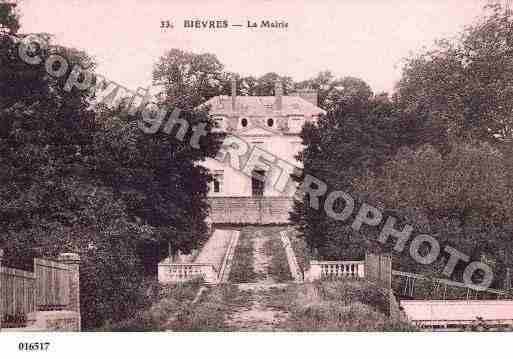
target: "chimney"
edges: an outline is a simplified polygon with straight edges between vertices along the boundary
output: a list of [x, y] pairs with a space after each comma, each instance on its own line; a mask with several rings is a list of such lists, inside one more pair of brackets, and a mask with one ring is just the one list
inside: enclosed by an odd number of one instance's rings
[[275, 109], [279, 111], [283, 110], [282, 109], [283, 101], [283, 89], [282, 84], [280, 80], [277, 80], [275, 83]]
[[236, 111], [236, 106], [237, 88], [237, 84], [235, 76], [232, 76], [231, 83], [231, 90], [232, 106], [232, 110], [235, 111]]

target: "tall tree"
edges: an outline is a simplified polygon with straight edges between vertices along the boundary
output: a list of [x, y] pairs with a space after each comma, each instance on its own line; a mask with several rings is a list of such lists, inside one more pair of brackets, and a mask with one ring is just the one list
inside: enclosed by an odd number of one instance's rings
[[435, 48], [407, 59], [402, 78], [397, 87], [398, 100], [405, 113], [424, 123], [422, 127], [436, 127], [443, 128], [450, 138], [471, 138], [493, 142], [501, 138], [513, 138], [513, 18], [511, 12], [504, 9], [499, 5], [486, 6], [487, 13], [480, 21], [468, 27], [454, 40], [447, 39], [438, 41]]
[[19, 19], [19, 15], [16, 10], [16, 3], [2, 2], [0, 5], [0, 33], [4, 30], [12, 34], [16, 33], [20, 27]]
[[[301, 134], [305, 149], [299, 157], [303, 164], [304, 172], [314, 176], [326, 183], [330, 191], [341, 190], [352, 193], [351, 179], [360, 175], [370, 168], [378, 168], [395, 152], [398, 141], [396, 128], [399, 121], [395, 106], [387, 97], [373, 97], [369, 86], [359, 79], [346, 78], [341, 81], [346, 86], [332, 90], [333, 109], [316, 124], [306, 124]], [[345, 223], [330, 218], [322, 208], [325, 198], [321, 198], [320, 210], [308, 207], [309, 200], [307, 196], [295, 204], [291, 219], [299, 227], [311, 249], [321, 258], [329, 259], [359, 257], [363, 254], [361, 239], [353, 235], [349, 226]]]
[[[483, 260], [483, 256], [493, 264], [497, 280], [505, 271], [505, 267], [512, 264], [510, 254], [512, 248], [511, 231], [513, 227], [511, 220], [513, 205], [513, 193], [508, 184], [508, 180], [511, 174], [504, 164], [501, 153], [486, 143], [453, 143], [451, 151], [443, 156], [436, 148], [430, 145], [425, 145], [413, 150], [404, 148], [391, 160], [382, 167], [380, 173], [370, 171], [362, 176], [353, 179], [354, 188], [366, 202], [393, 211], [395, 216], [414, 226], [416, 231], [433, 235], [444, 245], [449, 244], [478, 261]], [[498, 280], [498, 285], [502, 285], [502, 280]]]
[[224, 65], [219, 61], [215, 55], [207, 53], [201, 54], [196, 54], [177, 49], [171, 49], [163, 55], [155, 65], [153, 73], [153, 79], [154, 85], [159, 86], [162, 90], [160, 94], [161, 99], [168, 104], [183, 109], [190, 110], [200, 105], [212, 97], [221, 94], [226, 83], [226, 76], [223, 71]]
[[[68, 72], [58, 79], [47, 74], [44, 62], [39, 65], [27, 65], [18, 56], [19, 39], [3, 34], [0, 40], [0, 183], [0, 244], [7, 253], [7, 264], [17, 267], [24, 258], [28, 265], [33, 256], [55, 255], [65, 251], [77, 251], [82, 257], [82, 307], [83, 322], [86, 328], [98, 327], [106, 320], [117, 320], [130, 315], [143, 303], [143, 264], [147, 263], [156, 271], [156, 261], [166, 255], [168, 246], [159, 244], [172, 242], [172, 249], [187, 252], [200, 245], [207, 235], [205, 220], [208, 208], [206, 198], [209, 174], [196, 163], [217, 151], [218, 140], [210, 134], [212, 123], [205, 113], [182, 112], [189, 127], [183, 141], [176, 140], [175, 133], [144, 134], [137, 125], [141, 117], [125, 115], [121, 108], [101, 108], [95, 111], [89, 109], [93, 94], [88, 91], [64, 90], [64, 84], [75, 64], [94, 70], [94, 64], [86, 53], [53, 44], [49, 38], [49, 46], [38, 50], [42, 58], [59, 53], [69, 61]], [[189, 144], [193, 127], [203, 124], [207, 135], [201, 137], [199, 149]]]
[[[2, 66], [0, 74], [0, 213], [1, 246], [6, 250], [9, 265], [16, 267], [29, 262], [35, 256], [53, 256], [61, 252], [74, 251], [82, 256], [81, 276], [82, 316], [85, 328], [101, 325], [108, 317], [117, 318], [127, 314], [127, 307], [118, 303], [140, 303], [141, 272], [135, 250], [141, 228], [130, 221], [126, 213], [126, 205], [102, 179], [94, 176], [96, 158], [104, 154], [95, 150], [95, 139], [101, 131], [94, 113], [88, 109], [90, 94], [76, 89], [67, 92], [63, 86], [74, 65], [92, 65], [89, 57], [82, 52], [49, 43], [48, 48], [38, 49], [42, 58], [46, 58], [51, 54], [60, 54], [69, 61], [68, 72], [60, 78], [54, 78], [47, 73], [44, 62], [39, 65], [27, 65], [18, 56], [19, 39], [3, 35], [0, 40], [0, 59]], [[101, 248], [110, 248], [116, 238], [117, 250], [109, 254]], [[94, 307], [97, 302], [102, 306]]]

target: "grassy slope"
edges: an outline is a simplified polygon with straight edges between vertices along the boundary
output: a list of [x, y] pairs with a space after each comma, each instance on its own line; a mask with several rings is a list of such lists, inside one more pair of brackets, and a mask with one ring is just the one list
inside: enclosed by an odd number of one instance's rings
[[[300, 284], [291, 284], [284, 288], [272, 288], [264, 294], [264, 305], [289, 313], [289, 318], [278, 324], [275, 330], [280, 331], [414, 331], [415, 327], [403, 322], [392, 320], [385, 315], [385, 301], [379, 291], [366, 282], [360, 281], [346, 281]], [[238, 309], [249, 305], [251, 298], [251, 293], [239, 290], [235, 285], [226, 284], [208, 288], [197, 303], [191, 304], [200, 285], [195, 283], [168, 287], [166, 297], [154, 304], [150, 309], [140, 313], [133, 318], [103, 329], [111, 331], [160, 331], [164, 330], [181, 331], [226, 331], [233, 330], [226, 325], [225, 320]]]
[[[299, 284], [291, 284], [284, 288], [274, 288], [264, 294], [265, 305], [290, 313], [289, 319], [279, 324], [276, 330], [299, 331], [391, 331], [416, 330], [407, 323], [392, 320], [385, 315], [386, 305], [384, 298], [376, 288], [363, 281], [343, 281]], [[162, 289], [158, 301], [148, 310], [138, 313], [135, 317], [118, 324], [105, 327], [104, 330], [123, 331], [156, 331], [163, 330], [186, 331], [212, 331], [231, 330], [224, 322], [228, 316], [242, 306], [247, 306], [251, 299], [251, 294], [240, 290], [234, 285], [226, 284], [208, 288], [197, 303], [191, 304], [201, 286], [201, 282], [168, 286]], [[253, 271], [253, 244], [251, 240], [257, 230], [261, 231], [262, 235], [275, 236], [282, 227], [245, 227], [242, 231], [230, 277], [231, 281], [251, 282], [256, 280], [258, 275]], [[282, 265], [278, 266], [277, 259], [282, 258], [281, 262], [286, 265], [286, 259], [277, 253], [282, 252], [277, 250], [273, 252], [270, 270], [280, 277], [286, 272]], [[299, 240], [290, 235], [293, 245], [304, 246]], [[278, 238], [269, 242], [274, 244], [268, 250], [281, 243]], [[296, 252], [299, 262], [308, 258]]]
[[280, 325], [280, 329], [291, 331], [411, 331], [416, 329], [407, 323], [390, 319], [386, 314], [386, 303], [384, 298], [378, 290], [366, 282], [362, 281], [342, 281], [338, 282], [323, 282], [292, 285], [284, 289], [275, 289], [267, 297], [268, 305], [277, 309], [289, 312], [290, 316], [288, 320]]
[[167, 285], [162, 287], [158, 297], [150, 308], [136, 313], [133, 318], [129, 318], [121, 322], [106, 325], [100, 330], [109, 331], [157, 331], [161, 330], [165, 324], [174, 313], [178, 313], [186, 310], [195, 297], [201, 285], [201, 281], [189, 282], [190, 283]]
[[230, 330], [224, 324], [227, 315], [235, 311], [249, 301], [249, 294], [243, 291], [239, 291], [235, 285], [225, 284], [207, 288], [196, 303], [192, 304], [201, 286], [200, 282], [166, 286], [163, 290], [162, 297], [147, 310], [139, 312], [134, 317], [121, 322], [105, 326], [102, 330], [107, 331], [212, 331]]
[[288, 281], [293, 279], [289, 269], [285, 251], [281, 243], [279, 232], [288, 228], [283, 226], [246, 226], [241, 229], [241, 233], [238, 246], [235, 251], [234, 260], [230, 274], [229, 282], [240, 283], [256, 282], [259, 278], [259, 274], [254, 271], [254, 258], [253, 254], [254, 248], [254, 244], [252, 239], [258, 233], [263, 236], [271, 238], [264, 247], [264, 250], [271, 260], [268, 272], [276, 281], [281, 282]]
[[268, 234], [270, 240], [264, 244], [264, 250], [266, 255], [271, 258], [268, 269], [268, 273], [275, 281], [280, 282], [285, 282], [293, 280], [288, 263], [286, 253], [280, 238], [279, 230], [275, 229], [273, 232]]
[[218, 286], [209, 288], [197, 303], [186, 308], [173, 316], [166, 324], [164, 329], [176, 331], [226, 331], [230, 329], [225, 326], [225, 321], [226, 317], [248, 302], [250, 294], [246, 292], [238, 290], [236, 286], [228, 284], [224, 284]]
[[252, 237], [253, 232], [245, 228], [241, 232], [238, 244], [235, 249], [232, 266], [230, 271], [229, 282], [237, 283], [257, 282], [258, 276], [254, 269], [254, 243]]

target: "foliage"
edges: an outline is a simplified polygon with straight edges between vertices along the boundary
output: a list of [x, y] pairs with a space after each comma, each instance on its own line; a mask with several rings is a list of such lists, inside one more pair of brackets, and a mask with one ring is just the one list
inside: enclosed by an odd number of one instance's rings
[[513, 19], [511, 13], [498, 5], [488, 6], [486, 15], [478, 22], [466, 28], [457, 38], [440, 40], [436, 44], [435, 48], [416, 55], [406, 60], [402, 78], [397, 87], [398, 99], [401, 106], [413, 119], [422, 120], [424, 127], [441, 128], [452, 138], [471, 138], [492, 142], [497, 138], [512, 138], [513, 86]]
[[[314, 176], [328, 185], [328, 193], [335, 190], [341, 190], [352, 194], [351, 179], [363, 173], [370, 168], [377, 169], [394, 153], [404, 137], [400, 131], [400, 120], [394, 103], [384, 96], [373, 96], [368, 87], [360, 80], [348, 78], [342, 81], [347, 85], [331, 94], [334, 106], [325, 117], [319, 120], [317, 124], [306, 124], [301, 134], [305, 148], [298, 158], [303, 162], [304, 173]], [[302, 200], [296, 202], [291, 218], [311, 250], [313, 255], [323, 259], [360, 259], [364, 252], [360, 238], [354, 236], [348, 224], [329, 218], [323, 208], [325, 196], [321, 197], [319, 210], [307, 205], [310, 200], [307, 194]], [[296, 181], [301, 182], [304, 178], [300, 177]]]
[[[60, 78], [53, 78], [47, 74], [43, 64], [36, 66], [25, 64], [17, 56], [17, 39], [2, 35], [0, 51], [2, 66], [0, 73], [0, 168], [0, 227], [2, 231], [1, 246], [6, 249], [8, 265], [29, 267], [33, 256], [54, 256], [61, 252], [70, 251], [79, 253], [83, 259], [82, 274], [83, 321], [86, 329], [97, 326], [109, 319], [116, 320], [138, 308], [144, 298], [140, 289], [144, 274], [154, 274], [157, 261], [167, 254], [167, 242], [173, 251], [189, 252], [206, 240], [208, 231], [205, 221], [208, 209], [206, 198], [210, 176], [197, 162], [217, 151], [218, 139], [210, 135], [212, 124], [207, 115], [201, 112], [183, 112], [181, 116], [191, 125], [182, 143], [173, 136], [161, 133], [151, 136], [144, 134], [138, 127], [139, 117], [124, 116], [121, 108], [101, 108], [94, 112], [88, 108], [93, 94], [86, 91], [65, 91], [63, 86], [69, 72]], [[84, 52], [52, 44], [49, 38], [50, 45], [42, 55], [61, 54], [71, 62], [69, 70], [77, 63], [94, 71], [94, 64]], [[205, 124], [206, 136], [201, 137], [199, 150], [189, 146], [193, 125]]]
[[390, 161], [383, 166], [380, 175], [369, 172], [353, 181], [353, 185], [364, 201], [371, 203], [383, 209], [387, 209], [402, 220], [415, 226], [418, 232], [427, 233], [438, 238], [440, 242], [450, 245], [469, 255], [473, 260], [481, 260], [483, 256], [493, 260], [492, 266], [503, 266], [496, 271], [503, 271], [504, 267], [510, 260], [507, 253], [511, 251], [511, 211], [513, 207], [513, 193], [508, 183], [510, 174], [505, 168], [502, 154], [487, 143], [461, 143], [452, 145], [452, 151], [443, 157], [433, 146], [425, 145], [414, 151], [404, 148]]
[[[238, 94], [246, 96], [273, 96], [275, 88], [276, 82], [279, 81], [282, 83], [283, 93], [286, 95], [291, 93], [294, 89], [295, 85], [291, 77], [283, 76], [273, 72], [271, 72], [263, 75], [264, 76], [258, 77], [249, 76], [245, 77], [236, 74], [232, 74], [238, 78]], [[229, 87], [226, 87], [226, 94], [230, 93]]]
[[17, 32], [20, 26], [19, 21], [19, 16], [14, 5], [7, 3], [2, 2], [0, 5], [0, 28], [4, 27], [9, 30], [10, 33], [13, 34]]
[[197, 303], [183, 308], [183, 310], [178, 312], [171, 316], [171, 320], [167, 324], [166, 328], [175, 331], [225, 331], [232, 330], [226, 324], [226, 319], [241, 307], [248, 303], [250, 294], [247, 292], [239, 290], [237, 286], [232, 284], [223, 284], [209, 288]]
[[[356, 197], [356, 208], [364, 201], [370, 201], [400, 220], [399, 226], [412, 222], [422, 231], [432, 234], [444, 244], [449, 244], [470, 255], [472, 260], [484, 260], [492, 267], [499, 283], [510, 263], [511, 203], [511, 188], [508, 180], [511, 169], [504, 165], [505, 159], [496, 149], [504, 146], [505, 139], [511, 138], [513, 33], [511, 13], [497, 5], [486, 7], [487, 13], [476, 23], [468, 27], [455, 38], [438, 41], [433, 49], [406, 59], [401, 80], [397, 86], [397, 93], [389, 99], [386, 95], [374, 96], [365, 84], [355, 79], [336, 79], [328, 70], [305, 83], [319, 90], [322, 105], [330, 112], [316, 125], [306, 125], [301, 135], [306, 148], [300, 157], [305, 171], [328, 184], [328, 192], [342, 190]], [[315, 256], [325, 259], [358, 258], [368, 249], [377, 245], [369, 239], [375, 238], [379, 229], [354, 233], [346, 223], [329, 219], [322, 209], [325, 197], [320, 199], [320, 210], [310, 208], [308, 195], [297, 203], [291, 218]], [[404, 270], [416, 268], [402, 255], [399, 259]], [[445, 264], [441, 261], [432, 266], [437, 271]], [[335, 203], [335, 209], [340, 208], [345, 203]]]
[[353, 77], [348, 77], [336, 78], [332, 72], [328, 71], [321, 71], [316, 77], [296, 83], [296, 88], [310, 88], [318, 91], [319, 106], [327, 111], [332, 112], [350, 108], [354, 111], [357, 106], [365, 106], [366, 102], [371, 98], [373, 94], [371, 88], [361, 79]]
[[151, 306], [147, 309], [139, 311], [130, 318], [104, 326], [101, 330], [112, 331], [216, 331], [224, 331], [233, 329], [226, 326], [225, 319], [249, 300], [248, 293], [238, 290], [237, 286], [229, 284], [223, 284], [209, 288], [203, 287], [204, 291], [199, 300], [195, 301], [201, 286], [201, 282], [189, 282], [180, 284], [170, 285], [161, 289], [158, 298], [154, 298]]
[[158, 293], [146, 297], [146, 308], [142, 308], [132, 314], [122, 318], [119, 318], [115, 321], [110, 321], [99, 329], [103, 331], [118, 331], [122, 332], [141, 331], [158, 331], [168, 329], [169, 322], [176, 314], [187, 310], [196, 296], [202, 284], [200, 281], [190, 281], [192, 282], [173, 284], [164, 286], [158, 285], [154, 292]]
[[[101, 110], [98, 115], [104, 130], [97, 135], [96, 144], [97, 151], [104, 155], [95, 159], [98, 175], [111, 187], [116, 189], [116, 193], [126, 206], [126, 212], [131, 221], [145, 226], [150, 233], [144, 238], [147, 248], [154, 248], [158, 255], [151, 260], [153, 267], [167, 252], [168, 244], [173, 254], [178, 251], [187, 254], [207, 240], [208, 234], [206, 219], [208, 212], [207, 194], [210, 177], [208, 170], [198, 164], [208, 156], [213, 157], [218, 150], [221, 137], [211, 134], [213, 123], [205, 112], [182, 112], [181, 117], [185, 119], [190, 126], [182, 142], [175, 135], [175, 131], [168, 134], [161, 131], [152, 135], [144, 134], [137, 126], [138, 118], [129, 115], [119, 108]], [[191, 146], [192, 127], [203, 125], [207, 134], [200, 139], [199, 148]]]
[[308, 283], [301, 285], [291, 285], [284, 291], [274, 290], [273, 295], [269, 297], [269, 305], [290, 314], [288, 318], [279, 325], [278, 329], [290, 331], [413, 331], [417, 329], [404, 320], [387, 318], [388, 300], [382, 292], [369, 283], [362, 281], [346, 281]]
[[161, 89], [159, 96], [161, 101], [179, 108], [189, 110], [202, 104], [214, 96], [231, 94], [231, 81], [234, 77], [237, 81], [237, 94], [245, 96], [273, 96], [276, 82], [281, 81], [285, 95], [292, 92], [295, 86], [291, 77], [283, 76], [273, 72], [267, 73], [259, 77], [241, 75], [236, 73], [226, 72], [224, 66], [214, 54], [206, 53], [198, 54], [177, 49], [171, 49], [164, 54], [155, 65], [153, 73], [153, 83]]
[[171, 49], [162, 56], [156, 64], [153, 73], [153, 77], [154, 85], [160, 86], [162, 89], [161, 97], [162, 101], [182, 109], [191, 109], [203, 103], [210, 98], [220, 94], [225, 76], [222, 65], [215, 55], [207, 53], [203, 54], [196, 54], [176, 49]]

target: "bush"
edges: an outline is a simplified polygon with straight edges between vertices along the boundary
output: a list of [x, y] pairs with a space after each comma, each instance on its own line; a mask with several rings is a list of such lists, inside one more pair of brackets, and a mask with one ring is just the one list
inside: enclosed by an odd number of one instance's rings
[[117, 321], [134, 315], [136, 311], [144, 307], [149, 286], [144, 285], [142, 274], [141, 265], [136, 255], [133, 240], [129, 235], [124, 236], [114, 236], [102, 238], [95, 248], [83, 253], [80, 275], [81, 285], [81, 306], [83, 329], [92, 329], [100, 327], [107, 321]]
[[388, 310], [388, 300], [381, 291], [369, 283], [362, 281], [349, 281], [307, 283], [303, 285], [289, 286], [286, 290], [281, 292], [275, 291], [271, 301], [271, 306], [290, 314], [289, 318], [281, 325], [282, 329], [290, 331], [414, 331], [415, 327], [406, 322], [389, 318], [387, 314]]
[[113, 324], [108, 323], [102, 327], [102, 330], [111, 331], [154, 331], [163, 330], [167, 328], [168, 323], [181, 319], [190, 309], [190, 304], [194, 299], [202, 283], [201, 281], [192, 281], [187, 283], [162, 286], [158, 286], [157, 295], [151, 297], [149, 308], [145, 310], [141, 310], [134, 313], [131, 318], [122, 320]]

